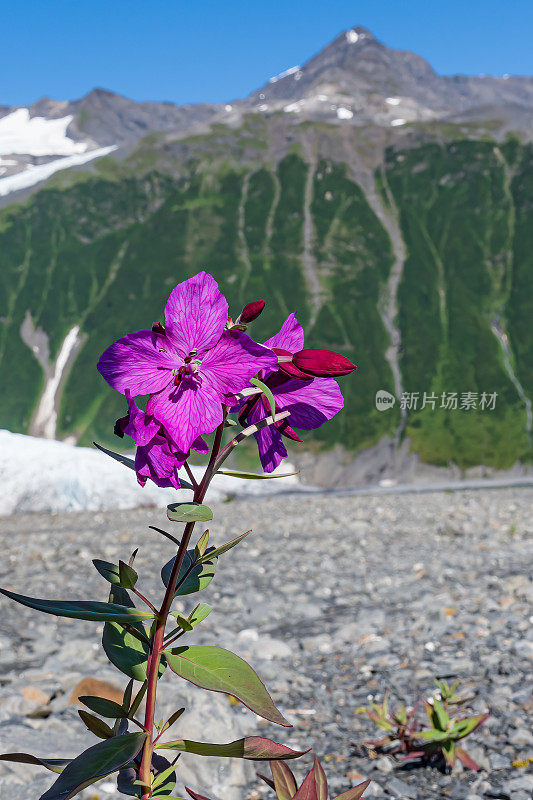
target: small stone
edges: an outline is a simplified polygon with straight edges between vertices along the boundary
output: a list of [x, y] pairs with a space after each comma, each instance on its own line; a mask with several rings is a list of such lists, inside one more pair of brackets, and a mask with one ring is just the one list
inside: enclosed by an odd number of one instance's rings
[[388, 774], [393, 771], [394, 765], [391, 759], [386, 756], [382, 756], [375, 762], [376, 769], [385, 774]]
[[417, 796], [417, 792], [416, 788], [411, 786], [395, 777], [392, 777], [387, 783], [387, 789], [388, 793], [398, 800], [403, 800], [406, 798], [409, 800], [416, 800]]
[[490, 755], [489, 761], [491, 769], [498, 770], [507, 769], [511, 767], [511, 760], [507, 757], [498, 753], [494, 753]]
[[529, 774], [525, 774], [514, 778], [507, 783], [506, 788], [508, 789], [512, 797], [514, 792], [522, 791], [527, 792], [533, 792], [533, 775]]
[[76, 686], [72, 692], [69, 699], [69, 705], [80, 704], [79, 696], [95, 696], [114, 701], [121, 704], [123, 700], [123, 692], [117, 687], [105, 681], [103, 681], [90, 677], [82, 679]]
[[41, 705], [45, 705], [49, 703], [50, 699], [50, 695], [49, 695], [37, 687], [29, 685], [21, 689], [20, 694], [28, 700], [37, 704]]
[[509, 738], [509, 742], [513, 745], [517, 747], [524, 747], [529, 746], [533, 744], [533, 735], [526, 727], [522, 727], [517, 729], [511, 734]]

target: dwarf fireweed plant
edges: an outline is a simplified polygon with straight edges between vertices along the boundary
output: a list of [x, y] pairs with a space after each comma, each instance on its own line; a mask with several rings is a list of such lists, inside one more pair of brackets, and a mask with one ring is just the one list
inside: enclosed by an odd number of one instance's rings
[[419, 702], [408, 712], [404, 704], [394, 711], [390, 709], [387, 691], [382, 703], [371, 703], [369, 709], [363, 709], [376, 726], [387, 733], [382, 739], [364, 742], [372, 750], [393, 755], [401, 755], [406, 759], [420, 759], [422, 763], [436, 763], [452, 769], [458, 759], [469, 769], [479, 771], [479, 766], [458, 742], [465, 738], [482, 725], [489, 715], [483, 714], [472, 716], [459, 715], [450, 716], [450, 707], [462, 705], [469, 698], [457, 691], [458, 681], [450, 686], [446, 681], [435, 680], [438, 690], [435, 696], [422, 702], [429, 724], [426, 728], [417, 716]]
[[[228, 694], [271, 723], [290, 727], [254, 670], [237, 655], [219, 646], [194, 645], [194, 630], [213, 610], [207, 603], [191, 601], [189, 612], [181, 614], [173, 609], [173, 599], [198, 593], [214, 579], [218, 560], [250, 534], [250, 530], [224, 544], [211, 545], [208, 529], [193, 539], [197, 524], [212, 520], [212, 511], [204, 502], [212, 478], [218, 474], [265, 480], [287, 455], [284, 438], [301, 441], [297, 432], [316, 428], [342, 410], [343, 400], [336, 378], [356, 369], [346, 357], [329, 351], [304, 349], [304, 333], [294, 314], [290, 314], [277, 334], [260, 344], [246, 334], [247, 326], [262, 312], [264, 301], [249, 303], [234, 323], [229, 316], [227, 303], [212, 276], [203, 272], [175, 287], [165, 307], [165, 323], [118, 338], [102, 355], [97, 366], [104, 379], [125, 398], [125, 415], [116, 421], [114, 430], [118, 437], [130, 436], [137, 449], [133, 460], [103, 447], [99, 448], [134, 471], [141, 486], [149, 479], [160, 486], [190, 490], [190, 502], [173, 503], [167, 507], [167, 519], [184, 528], [176, 534], [157, 526], [152, 527], [172, 543], [176, 552], [161, 568], [164, 599], [148, 598], [139, 589], [134, 555], [115, 564], [95, 558], [94, 566], [110, 585], [108, 602], [89, 600], [69, 601], [38, 599], [1, 589], [4, 596], [33, 609], [61, 617], [104, 622], [102, 645], [107, 657], [128, 679], [121, 704], [96, 695], [79, 698], [88, 710], [78, 711], [83, 723], [100, 741], [72, 760], [9, 752], [0, 759], [43, 766], [59, 776], [39, 800], [67, 800], [99, 779], [115, 772], [120, 793], [140, 798], [175, 797], [176, 762], [181, 753], [271, 761], [277, 797], [327, 799], [325, 775], [317, 763], [298, 790], [288, 768], [277, 765], [304, 753], [257, 735], [222, 744], [169, 738], [168, 729], [178, 724], [184, 708], [177, 709], [168, 719], [159, 721], [156, 714], [158, 680], [166, 670], [203, 689]], [[255, 436], [264, 473], [254, 475], [223, 469], [223, 464], [235, 448], [250, 436]], [[197, 479], [188, 462], [192, 450], [207, 457], [202, 477]], [[354, 800], [362, 795], [364, 784], [339, 797]], [[149, 395], [143, 411], [136, 402], [136, 397]], [[158, 751], [176, 752], [172, 762]], [[210, 448], [202, 436], [214, 433]], [[282, 779], [287, 787], [280, 796]]]

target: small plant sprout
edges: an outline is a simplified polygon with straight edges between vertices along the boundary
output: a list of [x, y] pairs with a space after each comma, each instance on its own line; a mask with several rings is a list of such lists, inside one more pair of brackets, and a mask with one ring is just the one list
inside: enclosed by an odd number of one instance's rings
[[440, 697], [432, 697], [430, 701], [425, 700], [423, 704], [430, 727], [424, 727], [422, 721], [417, 718], [418, 703], [408, 712], [403, 704], [396, 712], [389, 709], [387, 692], [382, 703], [371, 703], [371, 707], [363, 710], [377, 727], [386, 732], [386, 736], [378, 740], [365, 742], [367, 747], [375, 751], [401, 756], [405, 759], [420, 759], [421, 763], [434, 763], [443, 767], [453, 768], [457, 757], [467, 769], [479, 770], [479, 766], [458, 743], [480, 727], [489, 715], [461, 716], [451, 717], [448, 711], [448, 706], [461, 704], [465, 701], [457, 691], [459, 681], [449, 686], [446, 681], [436, 680]]

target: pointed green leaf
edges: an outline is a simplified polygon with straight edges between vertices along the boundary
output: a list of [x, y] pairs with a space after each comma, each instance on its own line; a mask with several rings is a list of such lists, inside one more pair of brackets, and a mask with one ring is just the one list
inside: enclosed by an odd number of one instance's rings
[[130, 622], [138, 620], [154, 619], [155, 614], [132, 608], [128, 608], [110, 603], [91, 601], [65, 601], [31, 598], [0, 588], [0, 593], [21, 604], [39, 611], [62, 617], [88, 620], [93, 621], [104, 621], [109, 620], [119, 622]]
[[115, 719], [127, 717], [127, 710], [125, 710], [123, 706], [113, 701], [95, 696], [79, 696], [79, 701], [88, 707], [92, 711], [102, 716]]
[[249, 380], [251, 384], [261, 389], [262, 393], [266, 396], [269, 402], [271, 413], [274, 418], [276, 412], [276, 408], [275, 399], [273, 394], [270, 388], [264, 383], [260, 380], [256, 378], [253, 378]]
[[171, 780], [167, 783], [171, 783], [170, 790], [174, 786], [176, 782], [175, 777], [175, 772], [176, 768], [173, 764], [159, 774], [154, 780], [152, 784], [152, 788], [156, 789], [163, 784], [167, 782], [169, 778], [174, 777], [173, 783]]
[[185, 708], [183, 707], [174, 712], [168, 719], [161, 730], [161, 734], [167, 730], [181, 717], [185, 710]]
[[454, 766], [456, 757], [455, 748], [455, 743], [452, 741], [446, 741], [441, 744], [443, 754], [447, 764], [452, 767]]
[[195, 547], [195, 553], [197, 558], [203, 556], [207, 548], [209, 540], [209, 530], [206, 530], [202, 535], [198, 541]]
[[246, 538], [252, 531], [250, 530], [221, 546], [208, 550], [202, 557], [198, 559], [199, 563], [216, 558], [233, 548]]
[[294, 776], [288, 765], [281, 761], [272, 761], [270, 765], [273, 778], [274, 787], [278, 800], [291, 800], [297, 791], [297, 784]]
[[[147, 642], [137, 637], [145, 634], [142, 622], [132, 621], [128, 627], [136, 631], [136, 635], [116, 622], [105, 622], [102, 640], [102, 646], [111, 663], [127, 676], [143, 682], [146, 678], [149, 647]], [[133, 604], [127, 592], [119, 586], [112, 586], [109, 597], [110, 602], [121, 605], [126, 608], [132, 608]], [[163, 674], [166, 664], [163, 658], [159, 670], [159, 675]]]
[[296, 751], [286, 746], [262, 737], [246, 737], [227, 744], [220, 744], [199, 742], [188, 740], [177, 740], [159, 743], [155, 748], [177, 750], [203, 756], [226, 757], [239, 758], [253, 760], [273, 760], [298, 758], [308, 751]]
[[121, 586], [127, 589], [133, 589], [138, 579], [138, 575], [134, 568], [122, 561], [119, 561], [119, 570], [120, 582]]
[[489, 714], [481, 714], [473, 717], [460, 720], [456, 722], [451, 731], [451, 734], [454, 739], [461, 739], [466, 737], [482, 725], [489, 716]]
[[42, 759], [29, 754], [19, 752], [0, 754], [0, 760], [5, 761], [35, 765], [41, 766], [59, 775], [63, 770], [73, 759]]
[[440, 730], [446, 730], [447, 723], [449, 722], [449, 716], [443, 706], [441, 702], [437, 699], [433, 697], [433, 707], [432, 722], [435, 728], [437, 728]]
[[299, 471], [281, 474], [275, 474], [253, 473], [241, 471], [225, 469], [220, 469], [215, 473], [218, 474], [242, 479], [261, 480], [267, 480], [294, 476], [299, 474]]
[[211, 646], [194, 645], [174, 648], [165, 652], [169, 666], [178, 675], [202, 688], [232, 695], [261, 717], [286, 727], [291, 727], [275, 706], [264, 685], [254, 671], [243, 659], [227, 650]]
[[90, 731], [97, 736], [102, 739], [110, 738], [114, 735], [112, 729], [101, 719], [83, 710], [78, 710], [78, 714], [88, 729]]
[[313, 770], [315, 775], [315, 784], [317, 800], [328, 800], [328, 788], [327, 779], [324, 771], [317, 758], [315, 757], [313, 766]]
[[213, 519], [213, 512], [208, 506], [195, 503], [173, 503], [167, 506], [167, 518], [172, 521], [186, 523], [196, 521], [209, 521]]
[[370, 785], [371, 781], [370, 778], [362, 783], [336, 796], [333, 800], [360, 800], [366, 788]]
[[40, 800], [69, 800], [84, 788], [92, 784], [96, 781], [120, 769], [130, 762], [137, 756], [144, 744], [146, 737], [145, 732], [139, 732], [116, 737], [100, 742], [87, 750], [68, 764], [50, 789], [41, 796]]
[[194, 627], [201, 622], [210, 614], [213, 609], [211, 606], [205, 603], [200, 603], [193, 609], [187, 618], [189, 623]]
[[[201, 563], [195, 563], [195, 550], [189, 550], [185, 555], [178, 577], [177, 587], [175, 595], [180, 596], [201, 591], [210, 583], [215, 574], [217, 560], [207, 553], [202, 558]], [[161, 569], [161, 575], [164, 585], [167, 587], [175, 560], [175, 556]]]
[[190, 621], [178, 612], [175, 616], [177, 622], [180, 628], [185, 631], [190, 631], [194, 628]]
[[120, 580], [119, 569], [118, 565], [99, 559], [93, 559], [92, 563], [100, 574], [110, 583], [114, 585], [120, 585]]

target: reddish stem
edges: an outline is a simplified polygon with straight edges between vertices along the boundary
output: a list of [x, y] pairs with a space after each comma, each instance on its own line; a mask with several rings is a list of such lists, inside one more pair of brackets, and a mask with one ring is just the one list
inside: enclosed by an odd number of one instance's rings
[[[186, 524], [173, 566], [164, 598], [160, 609], [156, 617], [156, 626], [148, 662], [145, 720], [144, 726], [148, 733], [143, 752], [139, 773], [139, 777], [143, 784], [148, 784], [142, 787], [141, 800], [150, 800], [153, 791], [149, 788], [152, 757], [154, 748], [154, 721], [158, 675], [162, 652], [165, 646], [164, 641], [165, 629], [173, 600], [180, 571], [194, 527], [195, 523], [191, 522]], [[220, 450], [224, 426], [224, 422], [217, 428], [209, 462], [200, 485], [196, 484], [193, 500], [199, 504], [203, 501], [208, 487], [215, 470], [215, 463]], [[223, 407], [224, 420], [227, 415], [227, 408]]]

